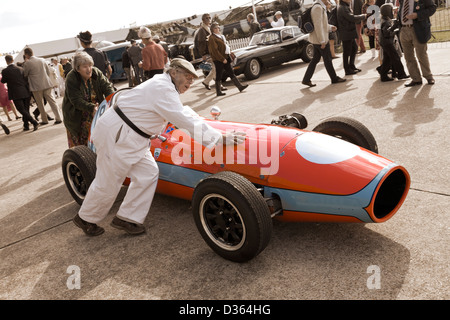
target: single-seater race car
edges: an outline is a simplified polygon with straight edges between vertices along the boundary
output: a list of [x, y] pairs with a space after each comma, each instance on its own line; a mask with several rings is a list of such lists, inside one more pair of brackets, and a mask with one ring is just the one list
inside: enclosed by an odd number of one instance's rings
[[[192, 201], [193, 214], [196, 225], [205, 242], [218, 254], [226, 259], [237, 262], [249, 261], [263, 251], [270, 241], [272, 232], [272, 218], [284, 221], [381, 223], [388, 220], [399, 210], [407, 195], [410, 185], [410, 176], [404, 167], [379, 155], [377, 143], [368, 129], [358, 121], [341, 117], [331, 118], [319, 124], [311, 131], [305, 130], [308, 124], [306, 118], [300, 114], [283, 115], [268, 124], [259, 124], [223, 121], [219, 120], [220, 110], [213, 106], [211, 113], [214, 119], [205, 119], [211, 127], [224, 132], [246, 132], [246, 139], [243, 144], [232, 146], [218, 145], [212, 149], [206, 148], [192, 139], [187, 132], [169, 123], [160, 135], [152, 137], [150, 149], [158, 164], [160, 171], [157, 192], [163, 194]], [[65, 183], [74, 199], [81, 205], [96, 171], [95, 147], [91, 142], [89, 146], [79, 146], [66, 150], [62, 159], [62, 169]], [[112, 104], [119, 91], [102, 102], [92, 124], [93, 129], [97, 120]], [[128, 178], [124, 181], [125, 185], [130, 182]]]

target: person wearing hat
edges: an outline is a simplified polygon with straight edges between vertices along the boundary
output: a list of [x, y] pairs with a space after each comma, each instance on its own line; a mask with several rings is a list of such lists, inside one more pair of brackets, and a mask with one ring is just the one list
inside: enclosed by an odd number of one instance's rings
[[85, 32], [80, 32], [78, 36], [81, 45], [88, 54], [93, 58], [94, 62], [94, 66], [98, 68], [108, 79], [112, 76], [112, 69], [110, 63], [106, 54], [102, 51], [92, 47], [92, 34], [88, 31]]
[[[379, 39], [380, 45], [383, 51], [383, 61], [379, 70], [381, 82], [391, 81], [395, 78], [402, 79], [410, 78], [406, 74], [398, 52], [394, 44], [396, 33], [397, 24], [393, 22], [394, 6], [390, 3], [385, 3], [380, 7], [381, 21], [379, 33]], [[388, 76], [388, 72], [392, 69], [392, 78]]]
[[150, 30], [146, 27], [141, 27], [138, 34], [142, 41], [145, 46], [142, 50], [142, 60], [139, 65], [143, 68], [144, 72], [144, 76], [145, 80], [151, 79], [154, 75], [158, 74], [162, 74], [165, 66], [168, 61], [168, 54], [161, 45], [153, 41], [152, 35]]
[[274, 20], [271, 22], [271, 26], [274, 28], [279, 27], [283, 27], [285, 24], [284, 19], [282, 17], [282, 13], [281, 11], [277, 11], [274, 16]]
[[131, 178], [131, 183], [116, 216], [111, 222], [111, 226], [125, 231], [130, 234], [140, 234], [145, 232], [144, 222], [151, 206], [158, 179], [159, 171], [158, 166], [149, 149], [149, 137], [160, 134], [168, 122], [180, 128], [185, 129], [199, 142], [209, 148], [213, 148], [220, 143], [233, 144], [243, 143], [245, 139], [244, 134], [234, 133], [223, 134], [211, 127], [190, 108], [182, 105], [180, 94], [186, 92], [198, 76], [191, 63], [183, 59], [174, 58], [165, 73], [156, 75], [151, 79], [131, 89], [121, 92], [112, 106], [98, 120], [91, 134], [92, 140], [97, 152], [97, 169], [95, 178], [90, 186], [84, 201], [73, 222], [89, 236], [98, 236], [105, 230], [97, 224], [105, 218], [114, 202], [125, 178]]

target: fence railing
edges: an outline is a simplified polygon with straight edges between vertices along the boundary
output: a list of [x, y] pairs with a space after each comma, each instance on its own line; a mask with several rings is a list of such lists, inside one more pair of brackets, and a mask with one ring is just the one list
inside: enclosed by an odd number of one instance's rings
[[249, 43], [251, 39], [249, 38], [251, 37], [245, 37], [247, 38], [233, 39], [228, 41], [228, 42], [230, 46], [231, 50], [235, 50], [248, 46]]
[[450, 31], [450, 7], [443, 3], [442, 5], [438, 6], [438, 7], [435, 14], [430, 18], [432, 24], [431, 28], [432, 32], [441, 32]]

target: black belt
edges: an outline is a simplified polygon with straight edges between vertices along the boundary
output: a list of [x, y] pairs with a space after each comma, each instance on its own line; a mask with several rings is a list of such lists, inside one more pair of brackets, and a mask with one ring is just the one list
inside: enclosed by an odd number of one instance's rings
[[117, 105], [114, 105], [113, 108], [116, 112], [127, 125], [131, 127], [134, 131], [140, 135], [145, 138], [150, 139], [150, 135], [149, 135], [145, 133], [141, 130], [129, 120]]

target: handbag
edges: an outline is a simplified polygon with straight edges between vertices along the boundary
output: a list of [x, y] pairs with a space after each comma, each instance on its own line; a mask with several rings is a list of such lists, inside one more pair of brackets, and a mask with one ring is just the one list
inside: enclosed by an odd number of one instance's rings
[[206, 72], [210, 72], [212, 69], [211, 63], [203, 61], [199, 64], [199, 68]]

